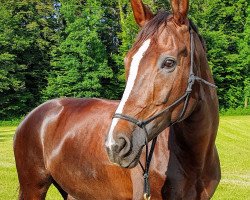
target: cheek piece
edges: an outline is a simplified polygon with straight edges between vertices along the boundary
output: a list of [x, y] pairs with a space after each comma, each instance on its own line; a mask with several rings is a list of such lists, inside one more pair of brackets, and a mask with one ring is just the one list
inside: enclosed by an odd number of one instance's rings
[[150, 198], [149, 172], [150, 163], [152, 159], [153, 154], [157, 138], [157, 137], [154, 138], [151, 145], [150, 151], [149, 152], [148, 141], [148, 132], [146, 126], [148, 124], [163, 114], [167, 112], [172, 108], [177, 105], [181, 102], [184, 101], [184, 105], [182, 110], [177, 120], [173, 122], [171, 122], [169, 126], [171, 126], [176, 123], [182, 121], [187, 108], [188, 103], [195, 81], [198, 81], [205, 84], [210, 87], [217, 88], [217, 86], [201, 78], [202, 77], [195, 76], [193, 71], [194, 65], [194, 46], [193, 31], [194, 30], [190, 29], [190, 36], [191, 50], [190, 48], [191, 54], [191, 60], [189, 76], [187, 86], [185, 93], [174, 102], [166, 108], [160, 112], [147, 119], [143, 120], [139, 120], [127, 115], [124, 115], [119, 113], [115, 113], [113, 117], [114, 118], [119, 118], [130, 122], [136, 125], [141, 129], [142, 129], [145, 135], [146, 157], [145, 163], [145, 167], [144, 168], [140, 161], [139, 162], [140, 165], [143, 171], [144, 183], [144, 198], [145, 200], [149, 200]]

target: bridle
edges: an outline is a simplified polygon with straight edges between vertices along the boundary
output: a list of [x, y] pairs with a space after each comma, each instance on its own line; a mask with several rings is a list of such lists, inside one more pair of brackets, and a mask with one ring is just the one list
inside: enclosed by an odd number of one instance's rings
[[144, 199], [149, 200], [150, 198], [149, 172], [150, 163], [152, 159], [153, 153], [157, 139], [157, 136], [153, 139], [150, 150], [149, 152], [148, 141], [148, 133], [146, 127], [147, 123], [148, 124], [170, 110], [170, 109], [174, 107], [184, 100], [184, 105], [182, 110], [179, 116], [176, 121], [170, 123], [169, 127], [170, 126], [174, 124], [183, 120], [184, 119], [182, 119], [187, 109], [188, 101], [189, 101], [191, 92], [192, 92], [195, 81], [198, 81], [203, 83], [211, 87], [216, 88], [218, 87], [214, 84], [209, 82], [200, 77], [196, 76], [194, 73], [194, 40], [193, 31], [190, 27], [190, 45], [191, 43], [190, 51], [191, 57], [190, 70], [189, 74], [188, 83], [185, 93], [169, 106], [158, 113], [145, 120], [139, 120], [127, 115], [116, 113], [114, 114], [113, 118], [119, 118], [130, 122], [135, 124], [136, 125], [140, 128], [144, 130], [145, 135], [146, 157], [145, 166], [144, 168], [140, 161], [139, 162], [140, 165], [143, 171], [144, 183]]
[[114, 114], [113, 118], [119, 118], [130, 122], [133, 123], [143, 130], [144, 130], [145, 135], [146, 157], [145, 166], [144, 168], [140, 161], [139, 162], [140, 165], [143, 171], [144, 183], [144, 199], [150, 200], [149, 170], [150, 164], [153, 154], [157, 138], [157, 136], [153, 139], [150, 150], [149, 152], [148, 141], [148, 133], [146, 127], [147, 123], [148, 124], [159, 117], [163, 114], [167, 112], [172, 108], [179, 104], [180, 102], [184, 101], [184, 105], [182, 110], [179, 116], [176, 121], [170, 123], [169, 127], [170, 126], [174, 124], [183, 120], [183, 117], [187, 109], [188, 101], [189, 101], [191, 92], [192, 92], [195, 81], [198, 81], [203, 83], [211, 87], [216, 88], [217, 88], [217, 86], [195, 75], [194, 74], [194, 40], [193, 31], [190, 27], [190, 45], [191, 45], [190, 49], [191, 53], [190, 58], [191, 56], [190, 70], [189, 74], [188, 83], [185, 93], [174, 102], [166, 108], [163, 110], [147, 119], [143, 120], [139, 120], [127, 115], [116, 113]]

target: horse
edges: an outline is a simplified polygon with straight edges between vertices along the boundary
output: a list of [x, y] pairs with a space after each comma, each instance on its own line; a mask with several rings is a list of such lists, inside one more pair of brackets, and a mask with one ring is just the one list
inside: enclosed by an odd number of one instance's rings
[[[110, 161], [126, 168], [134, 168], [138, 163], [143, 147], [167, 127], [171, 126], [174, 133], [174, 143], [170, 149], [169, 163], [176, 163], [167, 169], [173, 172], [167, 174], [168, 195], [170, 199], [206, 199], [211, 198], [220, 180], [220, 168], [219, 159], [215, 144], [215, 140], [218, 128], [218, 100], [213, 79], [207, 62], [203, 40], [197, 33], [192, 22], [187, 17], [189, 4], [188, 0], [171, 0], [172, 15], [160, 14], [154, 18], [150, 9], [139, 0], [131, 4], [138, 8], [134, 10], [135, 21], [143, 28], [134, 46], [128, 53], [125, 59], [125, 64], [127, 79], [127, 84], [122, 98], [114, 115], [105, 145], [109, 156]], [[145, 158], [150, 158], [149, 153]], [[144, 175], [148, 175], [147, 170]]]
[[194, 25], [187, 17], [189, 4], [187, 0], [171, 0], [172, 13], [160, 12], [155, 15], [151, 12], [150, 8], [140, 0], [131, 0], [134, 17], [141, 30], [133, 46], [125, 57], [126, 87], [121, 101], [92, 98], [63, 98], [51, 100], [39, 106], [29, 113], [17, 128], [14, 138], [14, 152], [20, 188], [18, 200], [40, 200], [45, 199], [47, 191], [51, 184], [55, 185], [64, 199], [128, 199], [139, 200], [143, 198], [145, 177], [141, 176], [146, 170], [138, 164], [151, 157], [143, 147], [154, 146], [154, 152], [146, 180], [150, 183], [150, 194], [152, 199], [183, 199], [188, 200], [199, 199], [206, 200], [212, 197], [220, 180], [220, 164], [215, 142], [219, 122], [218, 111], [218, 101], [213, 79], [207, 60], [203, 41]]

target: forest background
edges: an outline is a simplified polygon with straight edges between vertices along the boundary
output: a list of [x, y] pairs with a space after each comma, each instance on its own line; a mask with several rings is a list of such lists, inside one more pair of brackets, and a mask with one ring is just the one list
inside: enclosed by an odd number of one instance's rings
[[[0, 120], [18, 118], [24, 115], [38, 105], [49, 99], [61, 97], [98, 97], [110, 99], [121, 99], [125, 84], [123, 59], [127, 51], [133, 43], [139, 30], [135, 23], [129, 1], [125, 0], [44, 0], [40, 1], [34, 0], [0, 0]], [[220, 105], [221, 110], [233, 109], [239, 107], [249, 109], [250, 87], [250, 6], [246, 0], [190, 0], [190, 8], [189, 17], [198, 27], [201, 34], [206, 42], [208, 60], [217, 86]], [[143, 0], [156, 12], [163, 8], [168, 11], [170, 7], [168, 0]]]

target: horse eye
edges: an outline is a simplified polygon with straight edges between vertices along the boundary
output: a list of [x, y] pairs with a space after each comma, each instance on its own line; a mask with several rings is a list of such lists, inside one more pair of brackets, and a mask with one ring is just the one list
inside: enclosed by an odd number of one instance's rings
[[176, 61], [172, 58], [168, 58], [165, 60], [164, 61], [162, 64], [161, 68], [164, 69], [170, 70], [174, 68], [176, 65]]

